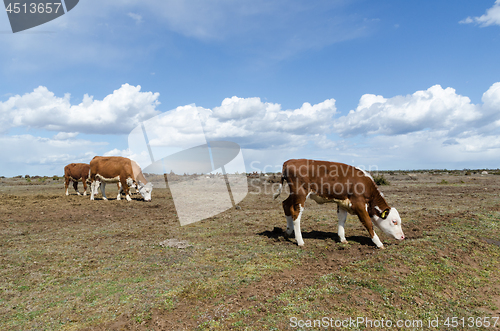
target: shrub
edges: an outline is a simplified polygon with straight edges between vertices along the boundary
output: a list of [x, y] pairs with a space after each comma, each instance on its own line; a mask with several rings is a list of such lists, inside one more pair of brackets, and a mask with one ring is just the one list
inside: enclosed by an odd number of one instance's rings
[[390, 182], [385, 178], [383, 174], [380, 175], [372, 177], [377, 186], [388, 185], [390, 185]]

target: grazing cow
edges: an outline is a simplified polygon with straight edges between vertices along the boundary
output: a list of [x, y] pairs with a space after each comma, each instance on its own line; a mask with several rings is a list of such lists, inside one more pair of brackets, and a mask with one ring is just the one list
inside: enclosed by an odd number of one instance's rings
[[358, 168], [340, 163], [301, 159], [287, 160], [283, 165], [281, 182], [278, 193], [274, 194], [275, 200], [281, 192], [284, 180], [288, 182], [290, 193], [289, 197], [283, 201], [283, 207], [287, 222], [286, 236], [290, 236], [294, 230], [298, 246], [304, 245], [300, 229], [300, 222], [306, 199], [310, 198], [321, 204], [329, 202], [337, 203], [339, 221], [338, 226], [338, 232], [341, 242], [346, 243], [344, 227], [348, 213], [356, 215], [368, 231], [373, 242], [379, 248], [384, 248], [382, 243], [374, 231], [373, 224], [389, 235], [399, 240], [403, 240], [404, 236], [401, 226], [401, 219], [396, 209], [389, 206], [370, 175], [366, 172]]
[[143, 174], [139, 166], [135, 161], [122, 157], [107, 157], [95, 156], [90, 163], [91, 196], [90, 200], [94, 200], [94, 196], [97, 192], [100, 182], [102, 195], [104, 200], [107, 200], [105, 193], [105, 187], [106, 183], [119, 183], [120, 188], [117, 196], [117, 200], [121, 200], [121, 191], [124, 190], [127, 201], [131, 201], [129, 187], [135, 187], [146, 201], [151, 201], [152, 183], [148, 183]]
[[77, 194], [80, 195], [80, 193], [78, 190], [78, 182], [82, 182], [83, 184], [84, 191], [83, 195], [85, 196], [87, 194], [86, 189], [87, 191], [87, 181], [89, 181], [89, 174], [90, 168], [89, 164], [81, 163], [72, 163], [67, 165], [64, 169], [65, 183], [65, 194], [69, 196], [68, 190], [69, 184], [71, 180], [73, 182], [73, 186]]

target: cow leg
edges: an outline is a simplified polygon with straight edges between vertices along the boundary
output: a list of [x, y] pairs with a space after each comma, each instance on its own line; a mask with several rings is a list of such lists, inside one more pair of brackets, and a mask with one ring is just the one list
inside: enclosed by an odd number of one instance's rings
[[285, 238], [289, 238], [289, 236], [291, 236], [293, 232], [293, 218], [292, 214], [291, 209], [293, 205], [293, 199], [291, 195], [289, 197], [282, 202], [283, 207], [285, 215], [287, 222], [287, 228], [285, 232]]
[[65, 180], [65, 195], [67, 196], [69, 195], [68, 191], [69, 183], [69, 178], [66, 177]]
[[78, 181], [73, 181], [73, 185], [74, 189], [77, 194], [78, 195], [80, 196], [81, 195], [78, 190]]
[[304, 208], [305, 196], [290, 195], [283, 203], [285, 214], [287, 221], [287, 229], [286, 234], [291, 236], [291, 228], [293, 225], [293, 230], [295, 233], [295, 238], [299, 246], [303, 246], [304, 244], [300, 228], [300, 224], [301, 218]]
[[103, 196], [103, 200], [107, 200], [107, 198], [105, 194], [105, 186], [106, 184], [103, 180], [100, 184], [102, 196]]
[[96, 185], [98, 185], [98, 182], [94, 180], [93, 182], [92, 180], [90, 187], [91, 195], [90, 199], [91, 201], [94, 200], [94, 195], [97, 194], [97, 190]]
[[381, 249], [384, 249], [384, 246], [375, 232], [373, 226], [373, 224], [366, 209], [365, 204], [357, 203], [353, 203], [353, 209], [362, 223], [368, 231], [371, 239], [376, 246]]
[[87, 189], [86, 178], [83, 178], [82, 176], [82, 182], [84, 190], [83, 195], [84, 196], [88, 195], [87, 194]]
[[117, 196], [117, 200], [121, 200], [121, 196], [122, 188], [120, 182], [118, 182], [117, 185], [118, 192]]
[[345, 209], [339, 208], [337, 213], [338, 217], [338, 234], [341, 243], [347, 243], [347, 241], [345, 237], [345, 231], [344, 227], [347, 217], [347, 212]]
[[[300, 224], [301, 218], [304, 208], [301, 204], [298, 204], [298, 214], [296, 218], [293, 222], [294, 229], [296, 241], [299, 246], [303, 246], [304, 245], [304, 241], [303, 241], [300, 228]], [[295, 206], [295, 214], [297, 214], [297, 206]]]
[[125, 176], [120, 176], [120, 184], [121, 188], [119, 189], [123, 190], [126, 196], [126, 200], [129, 201], [131, 201], [132, 200], [130, 196], [130, 186], [128, 182], [127, 184], [127, 179], [125, 179]]
[[123, 191], [122, 186], [120, 182], [118, 182], [117, 185], [118, 193], [117, 200], [121, 200], [121, 194]]
[[293, 231], [293, 218], [290, 214], [290, 216], [286, 216], [287, 224], [287, 228], [285, 233], [286, 237], [287, 238], [292, 235]]

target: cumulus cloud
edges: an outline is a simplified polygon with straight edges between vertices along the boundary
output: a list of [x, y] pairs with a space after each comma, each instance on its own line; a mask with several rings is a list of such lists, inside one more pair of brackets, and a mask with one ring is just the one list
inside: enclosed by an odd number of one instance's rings
[[417, 91], [411, 95], [386, 98], [370, 94], [362, 95], [356, 110], [351, 110], [348, 115], [336, 119], [333, 124], [335, 131], [342, 136], [382, 134], [380, 135], [396, 135], [428, 129], [435, 130], [446, 130], [451, 133], [462, 132], [464, 126], [480, 119], [483, 115], [476, 105], [472, 104], [468, 97], [458, 95], [454, 89], [449, 87], [444, 89], [439, 85], [435, 85], [424, 91]]
[[[500, 83], [495, 83], [484, 93], [481, 104], [473, 104], [467, 96], [459, 95], [452, 87], [444, 88], [438, 85], [408, 95], [390, 97], [368, 94], [361, 96], [357, 108], [340, 117], [333, 98], [313, 105], [307, 102], [295, 109], [282, 109], [280, 104], [263, 101], [259, 98], [241, 98], [234, 96], [223, 100], [220, 106], [209, 109], [193, 105], [186, 105], [164, 113], [145, 122], [155, 160], [183, 149], [203, 144], [207, 140], [229, 140], [237, 143], [247, 151], [253, 151], [251, 155], [261, 154], [276, 158], [280, 155], [338, 160], [342, 158], [347, 163], [360, 158], [377, 160], [380, 156], [399, 155], [410, 153], [405, 159], [414, 158], [418, 155], [425, 159], [426, 152], [434, 151], [432, 157], [436, 162], [449, 153], [458, 153], [463, 156], [472, 153], [477, 156], [499, 150], [498, 142], [500, 123]], [[134, 155], [148, 163], [150, 159], [141, 128], [136, 128], [138, 136], [129, 140], [129, 146]], [[160, 149], [166, 146], [179, 149]]]
[[423, 168], [497, 168], [500, 145], [500, 83], [494, 83], [483, 95], [481, 104], [472, 104], [468, 97], [458, 95], [454, 89], [437, 85], [423, 91], [418, 91], [410, 95], [387, 98], [369, 94], [362, 96], [356, 109], [333, 121], [334, 132], [345, 138], [347, 145], [336, 142], [334, 156], [352, 155], [351, 159], [344, 160], [345, 162], [377, 165], [380, 169]]
[[[129, 133], [128, 149], [120, 149], [114, 144], [106, 150], [99, 148], [99, 155], [119, 155], [129, 157], [146, 166], [155, 160], [213, 140], [228, 140], [240, 144], [247, 158], [247, 169], [254, 160], [254, 166], [279, 165], [287, 158], [316, 158], [389, 169], [424, 167], [456, 167], [460, 164], [470, 168], [473, 160], [478, 168], [495, 165], [500, 149], [500, 82], [494, 84], [484, 93], [480, 104], [473, 104], [469, 98], [458, 94], [453, 88], [436, 85], [412, 94], [389, 97], [367, 94], [360, 98], [357, 108], [341, 117], [332, 98], [316, 104], [304, 103], [298, 108], [283, 109], [279, 103], [267, 102], [257, 97], [249, 98], [232, 97], [224, 99], [219, 106], [210, 109], [190, 104], [161, 113], [156, 110], [158, 95], [150, 92], [140, 92], [140, 87], [125, 85], [102, 100], [95, 100], [87, 95], [79, 105], [71, 105], [70, 96], [58, 97], [42, 87], [22, 96], [12, 96], [0, 105], [0, 120], [5, 128], [20, 127], [57, 131], [51, 138], [0, 135], [0, 153], [10, 156], [3, 160], [1, 166], [8, 163], [15, 170], [38, 164], [41, 168], [58, 169], [67, 162], [89, 161], [93, 157], [94, 143], [77, 138], [79, 132], [92, 133]], [[15, 162], [22, 163], [23, 167], [13, 166]]]
[[151, 164], [150, 155], [149, 157], [148, 151], [144, 150], [138, 152], [140, 153], [135, 153], [129, 148], [123, 150], [117, 149], [119, 148], [114, 148], [114, 149], [107, 151], [102, 154], [104, 156], [119, 156], [128, 158], [138, 162], [139, 165], [144, 167], [150, 164]]
[[128, 137], [129, 147], [137, 162], [143, 166], [169, 155], [174, 154], [182, 150], [205, 144], [210, 141], [223, 140], [235, 142], [245, 149], [266, 150], [288, 149], [293, 150], [315, 142], [317, 146], [331, 146], [335, 144], [325, 136], [331, 131], [331, 124], [333, 117], [336, 113], [335, 100], [329, 99], [317, 104], [304, 103], [300, 108], [282, 110], [280, 104], [267, 102], [263, 102], [260, 98], [241, 98], [234, 96], [223, 100], [220, 106], [210, 109], [197, 106], [193, 104], [179, 107], [147, 120], [133, 130]]
[[[336, 113], [335, 99], [329, 99], [314, 105], [306, 102], [300, 108], [294, 109], [282, 110], [280, 104], [263, 102], [258, 98], [243, 98], [233, 97], [224, 99], [220, 107], [213, 108], [212, 117], [207, 123], [207, 128], [212, 133], [218, 136], [244, 135], [253, 135], [254, 133], [277, 132], [302, 135], [306, 134], [327, 133], [330, 129], [329, 123]], [[226, 123], [225, 130], [218, 129], [220, 123]], [[239, 129], [244, 129], [244, 131], [237, 133]]]
[[92, 150], [104, 147], [108, 143], [100, 142], [92, 142], [88, 140], [80, 139], [71, 139], [63, 140], [39, 137], [27, 134], [10, 136], [6, 135], [0, 135], [0, 152], [3, 156], [0, 160], [1, 175], [10, 176], [29, 174], [34, 175], [62, 175], [64, 166], [73, 162], [79, 162], [88, 163], [97, 154]]
[[75, 137], [80, 133], [76, 132], [60, 132], [52, 137], [54, 138], [52, 139], [59, 140], [63, 140], [70, 139]]
[[476, 23], [483, 27], [494, 25], [500, 25], [500, 0], [496, 0], [492, 8], [487, 9], [486, 13], [481, 16], [477, 17], [468, 17], [465, 19], [459, 22], [459, 23], [464, 24]]
[[495, 83], [483, 94], [482, 99], [484, 106], [485, 110], [496, 112], [500, 110], [500, 82], [496, 82], [498, 83]]
[[160, 93], [141, 92], [141, 87], [125, 84], [102, 100], [94, 100], [92, 96], [85, 94], [81, 103], [73, 106], [70, 101], [70, 94], [66, 94], [62, 97], [58, 97], [46, 87], [41, 86], [22, 96], [18, 95], [10, 97], [6, 102], [0, 102], [0, 109], [1, 127], [4, 132], [13, 127], [24, 127], [44, 129], [50, 131], [56, 131], [70, 133], [119, 134], [128, 134], [139, 122], [158, 114], [160, 112], [155, 108], [159, 105], [158, 98]]
[[[333, 117], [337, 112], [334, 99], [329, 99], [317, 104], [304, 103], [300, 108], [283, 110], [280, 104], [264, 102], [259, 98], [241, 98], [234, 96], [223, 100], [220, 106], [210, 109], [189, 105], [180, 107], [164, 113], [145, 122], [147, 133], [151, 146], [178, 146], [184, 148], [194, 145], [206, 139], [217, 140], [229, 139], [239, 143], [246, 148], [271, 148], [291, 144], [298, 145], [307, 143], [306, 136], [311, 135], [317, 136], [325, 141], [325, 134], [331, 131], [331, 124]], [[142, 136], [142, 130], [138, 130], [138, 134]]]

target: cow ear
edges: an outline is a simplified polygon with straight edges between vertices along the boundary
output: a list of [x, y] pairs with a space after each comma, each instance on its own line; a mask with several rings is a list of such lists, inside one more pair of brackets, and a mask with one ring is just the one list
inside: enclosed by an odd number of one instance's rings
[[390, 208], [386, 209], [382, 212], [382, 213], [380, 217], [383, 219], [386, 219], [390, 211]]

